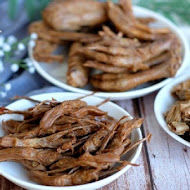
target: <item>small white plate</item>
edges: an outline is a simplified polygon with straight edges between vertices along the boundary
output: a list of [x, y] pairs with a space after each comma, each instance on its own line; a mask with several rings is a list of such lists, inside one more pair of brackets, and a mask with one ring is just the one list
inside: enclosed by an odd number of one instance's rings
[[[53, 187], [41, 185], [37, 184], [29, 179], [25, 170], [20, 163], [13, 162], [0, 162], [0, 174], [9, 180], [18, 185], [24, 188], [34, 190], [87, 190], [96, 189], [106, 185], [116, 179], [128, 170], [132, 166], [128, 165], [118, 172], [108, 177], [101, 180], [83, 185], [64, 187]], [[67, 93], [50, 93], [33, 96], [31, 97], [38, 100], [44, 100], [54, 98], [59, 101], [75, 99], [82, 96], [82, 94], [71, 93], [65, 92]], [[126, 111], [117, 105], [111, 102], [107, 102], [100, 107], [101, 110], [108, 112], [109, 115], [119, 120], [122, 116], [127, 115], [131, 117], [128, 118], [132, 118]], [[19, 100], [6, 107], [13, 110], [25, 110], [29, 108], [34, 106], [34, 103], [27, 100]], [[140, 145], [133, 149], [128, 153], [121, 158], [132, 163], [135, 163], [140, 154], [142, 147], [142, 143]], [[15, 119], [21, 119], [20, 115], [12, 114], [10, 115], [4, 115], [0, 116], [0, 136], [4, 136], [4, 132], [2, 128], [2, 120]], [[90, 105], [96, 105], [103, 101], [103, 99], [94, 96], [90, 96], [83, 99]], [[134, 129], [131, 135], [132, 143], [142, 139], [141, 129]]]
[[[69, 91], [80, 93], [87, 94], [91, 93], [92, 87], [91, 85], [88, 85], [84, 88], [79, 88], [73, 87], [67, 84], [66, 81], [67, 64], [66, 60], [63, 64], [58, 63], [48, 64], [40, 62], [38, 62], [33, 58], [32, 53], [32, 48], [29, 48], [29, 55], [34, 64], [35, 67], [38, 73], [44, 78], [51, 83], [57, 86], [65, 89]], [[152, 17], [154, 18], [158, 21], [154, 23], [153, 22], [152, 27], [167, 27], [171, 29], [179, 38], [181, 42], [182, 46], [182, 58], [183, 62], [176, 75], [177, 76], [181, 74], [185, 69], [188, 63], [189, 58], [188, 55], [188, 49], [189, 49], [187, 41], [184, 36], [178, 28], [173, 23], [163, 16], [152, 11], [141, 7], [135, 6], [134, 7], [134, 12], [137, 17]], [[141, 97], [159, 89], [164, 86], [172, 80], [173, 79], [170, 78], [162, 80], [147, 83], [137, 87], [129, 91], [123, 92], [99, 92], [94, 95], [96, 96], [106, 98], [110, 97], [112, 101], [113, 100], [131, 99], [134, 98]]]
[[155, 99], [154, 106], [154, 110], [157, 120], [160, 125], [165, 131], [167, 133], [176, 140], [185, 145], [189, 147], [190, 147], [190, 143], [171, 131], [170, 130], [168, 127], [163, 114], [167, 112], [175, 102], [176, 100], [171, 94], [171, 89], [172, 91], [173, 87], [182, 82], [186, 80], [190, 79], [190, 74], [188, 73], [184, 73], [183, 76], [175, 78], [172, 82], [168, 84], [163, 88], [160, 90]]

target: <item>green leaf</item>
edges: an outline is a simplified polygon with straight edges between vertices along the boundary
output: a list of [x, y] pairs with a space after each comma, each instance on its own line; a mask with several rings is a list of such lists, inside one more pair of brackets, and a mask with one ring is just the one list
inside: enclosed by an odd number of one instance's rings
[[181, 25], [186, 24], [190, 24], [190, 18], [189, 20], [190, 10], [189, 12], [190, 6], [190, 0], [152, 0], [134, 0], [133, 3], [137, 5], [142, 6], [144, 7], [160, 13], [167, 17], [168, 18], [173, 21], [177, 24]]
[[36, 12], [34, 2], [34, 0], [25, 0], [25, 5], [28, 16], [30, 20], [34, 19]]
[[17, 8], [17, 0], [8, 0], [8, 14], [9, 16], [12, 20], [15, 19]]

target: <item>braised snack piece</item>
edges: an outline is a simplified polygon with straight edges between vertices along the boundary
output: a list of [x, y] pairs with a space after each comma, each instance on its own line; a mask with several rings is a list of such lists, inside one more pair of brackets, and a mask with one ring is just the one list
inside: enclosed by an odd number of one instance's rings
[[190, 100], [190, 80], [186, 80], [186, 81], [179, 84], [174, 87], [172, 91], [172, 95], [176, 96], [181, 100]]
[[55, 150], [47, 149], [43, 149], [25, 148], [8, 148], [0, 150], [0, 161], [15, 161], [15, 160], [17, 161], [25, 159], [26, 160], [35, 161], [40, 163], [45, 166], [47, 166], [51, 164], [51, 163], [56, 161], [62, 158], [63, 156]]
[[132, 48], [112, 47], [107, 47], [99, 45], [90, 45], [79, 50], [78, 50], [81, 54], [86, 56], [92, 59], [103, 62], [108, 65], [110, 64], [114, 66], [121, 67], [125, 67], [130, 71], [137, 72], [135, 71], [142, 70], [150, 68], [145, 64], [144, 63], [153, 58], [170, 49], [172, 45], [175, 38], [168, 36], [168, 39], [164, 39], [156, 41], [150, 44], [146, 45], [142, 47]]
[[164, 115], [165, 117], [165, 119], [169, 129], [176, 134], [181, 136], [183, 138], [188, 141], [190, 141], [189, 135], [190, 129], [189, 123], [190, 119], [190, 98], [189, 94], [190, 90], [190, 80], [185, 80], [187, 81], [182, 82], [175, 86], [173, 88], [171, 91], [171, 95], [173, 95], [177, 100]]
[[54, 122], [57, 119], [62, 116], [66, 114], [69, 114], [73, 112], [74, 110], [87, 106], [86, 102], [79, 100], [74, 100], [72, 101], [68, 100], [63, 102], [59, 105], [53, 108], [46, 112], [40, 122], [40, 128], [42, 133], [43, 129], [47, 129], [51, 127]]
[[130, 70], [134, 71], [139, 70], [143, 70], [148, 68], [149, 67], [145, 65], [139, 60], [138, 56], [136, 61], [134, 57], [131, 61], [130, 57], [129, 59], [125, 56], [121, 56], [117, 55], [117, 56], [110, 55], [103, 53], [91, 50], [87, 49], [89, 48], [84, 48], [80, 50], [77, 51], [81, 54], [84, 55], [89, 58], [92, 59], [94, 59], [98, 61], [103, 62], [106, 64], [110, 64], [111, 65], [120, 67], [124, 67]]
[[138, 29], [139, 30], [140, 30], [150, 33], [166, 34], [170, 32], [168, 28], [152, 28], [148, 26], [147, 25], [140, 22], [136, 19], [133, 13], [132, 6], [132, 1], [130, 0], [119, 0], [119, 4], [123, 10], [125, 14], [126, 21], [128, 21], [128, 24], [134, 25], [134, 27]]
[[120, 1], [121, 7], [115, 4], [110, 1], [107, 4], [108, 8], [107, 6], [108, 17], [113, 23], [116, 28], [124, 34], [130, 37], [145, 40], [154, 40], [160, 38], [162, 35], [170, 32], [169, 30], [165, 28], [159, 29], [152, 29], [146, 25], [139, 22], [137, 21], [133, 15], [131, 4], [130, 0], [122, 0]]
[[157, 56], [150, 59], [146, 62], [144, 63], [147, 65], [151, 67], [152, 66], [156, 65], [165, 61], [169, 59], [170, 57], [170, 52], [168, 51], [165, 52]]
[[[73, 100], [68, 100], [61, 102], [54, 99], [50, 100], [38, 101], [25, 97], [23, 98], [38, 104], [26, 111], [15, 111], [10, 110], [1, 114], [18, 112], [20, 114], [30, 113], [32, 118], [19, 121], [12, 120], [4, 121], [3, 126], [9, 134], [0, 138], [0, 161], [14, 161], [22, 163], [27, 170], [30, 178], [39, 184], [55, 186], [68, 186], [84, 184], [95, 181], [112, 174], [118, 171], [127, 165], [137, 166], [138, 165], [125, 161], [121, 161], [121, 156], [148, 138], [149, 136], [134, 143], [130, 138], [130, 134], [135, 128], [139, 128], [144, 119], [134, 119], [130, 120], [129, 116], [123, 116], [119, 121], [108, 115], [108, 113], [98, 108], [109, 100], [105, 100], [96, 105], [89, 105], [81, 99], [87, 96], [84, 96]], [[22, 124], [22, 128], [18, 129]]]
[[95, 42], [101, 39], [101, 37], [96, 34], [79, 32], [74, 32], [58, 31], [54, 30], [48, 26], [42, 21], [35, 21], [29, 25], [29, 33], [37, 33], [39, 38], [40, 39], [53, 43], [60, 45], [64, 45], [66, 43], [64, 42], [73, 41], [78, 41], [86, 43], [90, 43]]
[[128, 47], [126, 48], [131, 47], [139, 47], [141, 45], [140, 41], [136, 38], [133, 39], [129, 38], [123, 37], [123, 34], [120, 32], [117, 34], [114, 33], [109, 27], [104, 25], [102, 28], [103, 28], [103, 31], [99, 31], [99, 35], [103, 38], [100, 41], [96, 42], [97, 44], [101, 45], [117, 47], [125, 47], [123, 48]]
[[[181, 63], [180, 59], [172, 65], [174, 74], [155, 77], [150, 78], [145, 76], [139, 79], [140, 71], [147, 70], [147, 72], [142, 72], [142, 75], [151, 73], [153, 68], [158, 73], [157, 69], [161, 69], [158, 65], [169, 62], [172, 53], [181, 58], [181, 50], [179, 40], [169, 28], [156, 28], [149, 26], [149, 23], [157, 21], [153, 18], [136, 18], [133, 12], [131, 0], [121, 0], [117, 3], [107, 2], [99, 2], [95, 0], [53, 0], [43, 12], [43, 20], [32, 23], [29, 27], [29, 32], [38, 34], [39, 40], [47, 42], [39, 46], [38, 44], [34, 51], [34, 57], [38, 60], [50, 62], [54, 61], [59, 62], [62, 60], [60, 55], [51, 55], [51, 52], [55, 49], [57, 45], [70, 45], [68, 60], [67, 81], [68, 85], [79, 88], [83, 88], [93, 80], [92, 86], [103, 91], [122, 91], [130, 89], [144, 83], [162, 78], [174, 76]], [[135, 81], [133, 85], [127, 84], [128, 87], [123, 87], [128, 79], [130, 83]], [[116, 84], [115, 90], [104, 86], [109, 86]], [[95, 73], [100, 73], [102, 75], [90, 76]], [[50, 50], [45, 55], [40, 52]], [[104, 78], [110, 79], [104, 81]], [[99, 87], [96, 86], [100, 83]]]
[[125, 73], [129, 70], [128, 69], [124, 67], [120, 67], [107, 64], [97, 61], [91, 60], [87, 61], [82, 65], [85, 67], [93, 68], [99, 70], [104, 71], [102, 72], [113, 73]]
[[88, 0], [69, 0], [61, 1], [63, 0], [59, 0], [51, 3], [43, 12], [43, 20], [49, 25], [56, 30], [66, 30], [73, 31], [80, 30], [83, 26], [87, 26], [91, 27], [104, 23], [107, 19], [105, 4], [100, 2]]
[[57, 49], [58, 45], [44, 40], [38, 40], [40, 39], [36, 40], [36, 44], [34, 48], [33, 55], [36, 60], [40, 62], [45, 62], [49, 63], [56, 62], [62, 63], [63, 61], [63, 55], [55, 55], [51, 54]]
[[82, 44], [77, 42], [76, 42], [71, 45], [69, 55], [68, 62], [67, 79], [67, 83], [72, 86], [77, 87], [84, 87], [88, 82], [89, 69], [88, 68], [83, 66], [83, 64], [85, 61], [85, 57], [81, 55], [76, 54], [77, 51], [82, 48]]
[[175, 74], [177, 70], [176, 65], [178, 65], [179, 59], [174, 56], [167, 61], [166, 61], [147, 70], [136, 72], [138, 73], [130, 74], [124, 74], [120, 76], [122, 77], [116, 77], [114, 80], [113, 78], [105, 80], [101, 80], [101, 77], [105, 79], [104, 74], [100, 74], [93, 76], [95, 77], [92, 76], [91, 82], [94, 87], [105, 91], [124, 91], [129, 90], [147, 82], [164, 78], [173, 77]]
[[138, 57], [140, 58], [142, 62], [146, 61], [161, 54], [162, 53], [170, 49], [171, 46], [173, 41], [172, 37], [169, 37], [168, 35], [168, 39], [162, 39], [146, 45], [142, 47], [133, 48], [113, 47], [107, 47], [100, 45], [88, 45], [87, 48], [91, 50], [102, 52], [112, 55], [118, 55], [127, 56], [126, 58], [130, 59]]

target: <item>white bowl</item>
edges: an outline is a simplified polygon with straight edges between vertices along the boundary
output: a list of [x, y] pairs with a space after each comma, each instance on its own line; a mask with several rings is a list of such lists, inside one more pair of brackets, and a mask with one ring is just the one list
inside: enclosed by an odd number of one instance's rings
[[[51, 83], [66, 90], [79, 93], [87, 94], [92, 92], [92, 88], [89, 84], [84, 88], [76, 88], [69, 85], [66, 82], [67, 63], [62, 63], [64, 64], [57, 63], [49, 64], [37, 62], [33, 57], [32, 52], [32, 48], [29, 47], [29, 55], [34, 64], [35, 67], [38, 73], [44, 78]], [[171, 29], [179, 38], [181, 42], [182, 46], [182, 58], [183, 62], [176, 75], [177, 76], [181, 74], [185, 69], [187, 65], [189, 60], [188, 54], [189, 46], [188, 48], [188, 43], [183, 34], [178, 28], [176, 25], [175, 25], [169, 20], [163, 16], [150, 10], [141, 7], [135, 6], [134, 7], [134, 12], [136, 16], [141, 17], [151, 17], [156, 18], [157, 22], [152, 24], [153, 27], [167, 27]], [[172, 80], [171, 78], [167, 78], [169, 79], [164, 79], [160, 81], [154, 82], [149, 82], [129, 91], [123, 92], [99, 92], [94, 95], [96, 96], [104, 98], [110, 97], [112, 101], [113, 100], [131, 99], [134, 98], [141, 97], [159, 89], [164, 86]]]
[[[118, 172], [108, 177], [101, 180], [83, 185], [72, 186], [68, 187], [54, 187], [41, 185], [37, 184], [29, 179], [25, 170], [21, 164], [14, 162], [0, 162], [0, 174], [9, 180], [18, 185], [24, 188], [34, 190], [85, 190], [96, 189], [106, 185], [116, 179], [128, 170], [132, 166], [128, 165]], [[81, 94], [69, 93], [50, 93], [33, 96], [31, 97], [35, 99], [42, 100], [54, 98], [60, 101], [71, 99], [75, 99], [82, 96]], [[127, 115], [131, 117], [128, 112], [123, 109], [117, 105], [111, 102], [106, 103], [99, 108], [108, 112], [110, 116], [112, 116], [117, 119], [120, 119], [122, 116]], [[6, 107], [14, 110], [24, 110], [30, 107], [34, 107], [34, 103], [26, 100], [19, 100]], [[124, 159], [134, 164], [140, 154], [142, 148], [142, 144], [141, 144], [135, 148], [125, 155], [124, 155], [123, 159]], [[21, 119], [21, 117], [15, 114], [13, 115], [4, 115], [0, 116], [0, 136], [3, 136], [4, 134], [1, 124], [3, 119], [5, 120], [12, 119]], [[132, 143], [142, 139], [141, 129], [136, 129], [131, 133], [131, 137]], [[90, 105], [96, 105], [104, 100], [93, 96], [90, 96], [83, 99]]]
[[171, 90], [172, 90], [174, 86], [188, 79], [190, 79], [190, 74], [188, 73], [184, 73], [183, 76], [175, 78], [173, 81], [160, 90], [155, 99], [154, 105], [154, 109], [155, 115], [157, 120], [160, 125], [165, 131], [167, 133], [176, 140], [185, 145], [189, 147], [190, 147], [190, 142], [187, 141], [182, 138], [170, 130], [168, 127], [163, 114], [167, 112], [169, 110], [176, 100], [171, 94]]

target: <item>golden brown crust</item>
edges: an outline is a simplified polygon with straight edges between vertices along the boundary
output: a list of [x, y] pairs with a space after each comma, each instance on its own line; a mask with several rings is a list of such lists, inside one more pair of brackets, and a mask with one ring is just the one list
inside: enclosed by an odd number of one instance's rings
[[88, 68], [83, 66], [84, 61], [85, 63], [85, 58], [83, 56], [76, 54], [77, 51], [82, 48], [82, 44], [76, 42], [71, 45], [69, 54], [68, 63], [67, 79], [67, 83], [72, 86], [77, 87], [84, 87], [88, 82], [89, 69]]
[[[171, 57], [169, 60], [153, 67], [147, 70], [136, 72], [138, 73], [130, 74], [124, 74], [117, 78], [113, 79], [111, 78], [109, 81], [109, 77], [107, 80], [103, 80], [97, 78], [99, 77], [92, 77], [91, 82], [94, 87], [101, 90], [108, 91], [126, 91], [136, 87], [147, 82], [164, 78], [173, 77], [173, 65], [176, 65], [177, 61], [174, 57]], [[101, 73], [100, 76], [99, 78], [101, 78]], [[171, 70], [172, 67], [172, 72]]]
[[63, 61], [63, 55], [53, 55], [52, 52], [56, 50], [58, 46], [56, 46], [58, 45], [44, 40], [38, 40], [40, 39], [36, 40], [36, 44], [34, 48], [33, 55], [36, 60], [40, 62], [44, 62], [48, 63], [57, 62], [62, 63]]
[[95, 26], [101, 24], [107, 20], [105, 5], [105, 4], [100, 2], [88, 0], [66, 0], [64, 1], [55, 1], [50, 4], [49, 5], [43, 12], [43, 20], [49, 25], [56, 30], [69, 31], [75, 31], [81, 29], [82, 26]]

